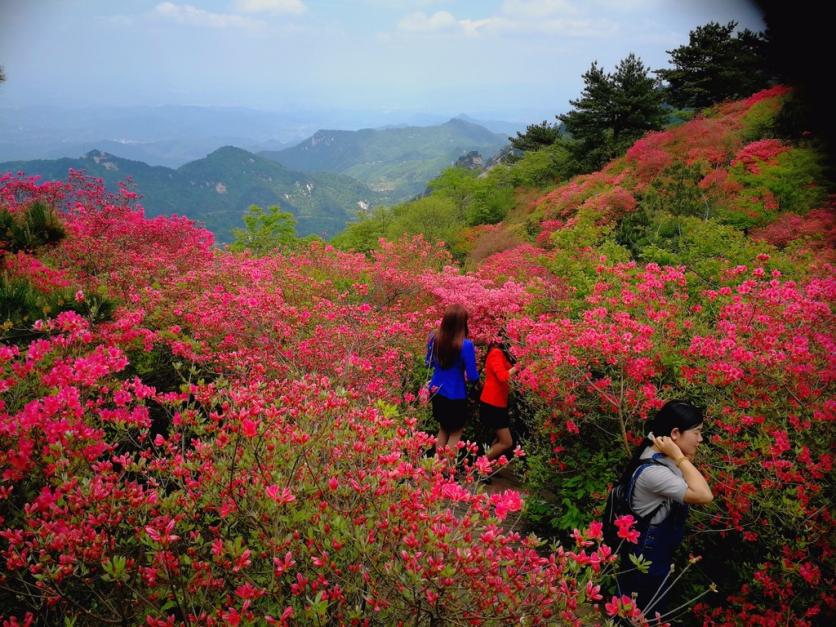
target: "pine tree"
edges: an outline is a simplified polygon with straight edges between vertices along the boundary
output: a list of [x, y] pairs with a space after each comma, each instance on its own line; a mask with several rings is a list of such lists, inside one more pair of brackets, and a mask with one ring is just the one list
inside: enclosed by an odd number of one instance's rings
[[574, 109], [568, 113], [557, 116], [572, 139], [571, 149], [580, 171], [596, 170], [609, 160], [622, 152], [647, 131], [661, 128], [665, 118], [661, 94], [656, 80], [649, 76], [649, 70], [638, 57], [631, 53], [618, 64], [613, 74], [607, 74], [595, 61], [583, 77], [585, 87], [579, 99], [569, 101]]
[[517, 132], [517, 136], [508, 138], [514, 148], [526, 152], [535, 151], [555, 143], [560, 137], [560, 130], [559, 125], [549, 123], [546, 119], [542, 123], [528, 125], [524, 133]]
[[662, 95], [659, 90], [657, 80], [649, 76], [650, 69], [644, 65], [640, 59], [631, 53], [617, 65], [614, 73], [610, 77], [612, 85], [612, 123], [614, 147], [617, 154], [627, 149], [634, 141], [649, 131], [661, 128], [667, 116], [662, 106]]
[[767, 37], [760, 33], [755, 33], [747, 29], [734, 34], [738, 23], [731, 21], [724, 25], [714, 22], [698, 27], [689, 33], [689, 43], [669, 51], [671, 68], [657, 70], [656, 74], [667, 83], [666, 97], [671, 106], [701, 108], [721, 101], [745, 97], [769, 85], [772, 76], [767, 66]]

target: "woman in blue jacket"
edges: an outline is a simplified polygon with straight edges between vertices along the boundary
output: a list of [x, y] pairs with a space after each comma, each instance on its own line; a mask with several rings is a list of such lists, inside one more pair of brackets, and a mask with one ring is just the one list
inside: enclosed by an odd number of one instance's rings
[[468, 338], [468, 312], [462, 305], [454, 304], [447, 308], [439, 328], [432, 333], [428, 339], [427, 352], [425, 363], [433, 368], [433, 374], [429, 385], [432, 396], [433, 417], [440, 423], [436, 447], [437, 452], [446, 447], [455, 448], [460, 438], [467, 419], [467, 384], [477, 382], [479, 378], [473, 344]]

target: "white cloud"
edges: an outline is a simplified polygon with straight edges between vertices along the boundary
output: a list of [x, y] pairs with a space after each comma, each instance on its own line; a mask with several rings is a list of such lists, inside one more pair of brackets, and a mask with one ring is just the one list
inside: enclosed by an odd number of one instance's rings
[[187, 4], [179, 5], [169, 2], [164, 2], [157, 4], [152, 13], [156, 17], [173, 21], [180, 24], [218, 29], [234, 28], [257, 29], [267, 26], [265, 22], [247, 17], [231, 14], [212, 13]]
[[576, 14], [577, 10], [569, 0], [503, 0], [501, 11], [508, 15], [524, 18], [541, 18], [551, 16], [558, 14], [571, 15]]
[[500, 17], [490, 17], [477, 20], [463, 19], [459, 21], [459, 24], [466, 35], [471, 36], [476, 36], [482, 33], [489, 32], [499, 32], [511, 30], [513, 26], [512, 22], [506, 18]]
[[533, 34], [574, 38], [601, 38], [613, 36], [619, 29], [618, 24], [611, 19], [581, 16], [568, 0], [504, 0], [498, 14], [476, 19], [458, 19], [448, 11], [439, 11], [430, 15], [420, 12], [411, 13], [400, 20], [398, 26], [399, 30], [421, 33], [440, 32], [455, 32], [471, 37], [487, 35], [518, 35]]
[[614, 36], [619, 30], [619, 25], [614, 21], [607, 19], [553, 19], [543, 21], [539, 25], [541, 31], [550, 34], [556, 34], [571, 37], [601, 38]]
[[301, 0], [235, 0], [235, 9], [248, 13], [268, 13], [276, 15], [286, 14], [299, 15], [308, 9]]
[[434, 5], [449, 4], [455, 0], [362, 0], [363, 4], [376, 7], [383, 9], [400, 11], [414, 9], [424, 7], [430, 7]]
[[421, 32], [429, 32], [451, 30], [457, 28], [458, 23], [453, 15], [446, 11], [439, 11], [429, 16], [422, 12], [418, 12], [412, 13], [402, 18], [398, 24], [399, 29], [406, 31]]
[[655, 8], [660, 4], [660, 0], [595, 0], [597, 4], [609, 10], [624, 12], [630, 12], [640, 10], [647, 10]]

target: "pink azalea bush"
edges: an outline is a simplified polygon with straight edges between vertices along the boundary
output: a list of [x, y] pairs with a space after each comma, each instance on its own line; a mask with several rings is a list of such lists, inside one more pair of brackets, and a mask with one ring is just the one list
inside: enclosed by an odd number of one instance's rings
[[[108, 288], [119, 304], [112, 319], [95, 323], [71, 310], [35, 323], [36, 338], [24, 346], [2, 345], [0, 367], [3, 395], [0, 420], [0, 543], [3, 613], [10, 622], [73, 616], [92, 622], [236, 624], [243, 622], [391, 622], [412, 615], [423, 621], [514, 621], [583, 623], [603, 601], [598, 583], [615, 558], [599, 541], [572, 549], [545, 550], [539, 538], [522, 536], [509, 524], [524, 506], [519, 493], [510, 490], [490, 496], [476, 488], [475, 477], [493, 470], [485, 457], [468, 466], [465, 483], [455, 483], [450, 464], [424, 457], [432, 438], [416, 428], [422, 406], [406, 399], [401, 386], [441, 306], [462, 297], [484, 302], [484, 313], [475, 310], [474, 332], [488, 335], [497, 324], [492, 311], [522, 312], [526, 293], [512, 281], [500, 287], [447, 270], [438, 274], [439, 255], [421, 242], [406, 243], [407, 251], [384, 250], [377, 259], [341, 253], [317, 243], [302, 254], [260, 259], [210, 250], [206, 233], [181, 220], [144, 219], [140, 211], [86, 188], [87, 202], [63, 214], [72, 236], [44, 256], [84, 298], [85, 290]], [[154, 387], [141, 379], [143, 355], [168, 355], [171, 378]], [[55, 188], [12, 179], [4, 197], [28, 201]], [[426, 293], [424, 309], [411, 299], [415, 283]]]

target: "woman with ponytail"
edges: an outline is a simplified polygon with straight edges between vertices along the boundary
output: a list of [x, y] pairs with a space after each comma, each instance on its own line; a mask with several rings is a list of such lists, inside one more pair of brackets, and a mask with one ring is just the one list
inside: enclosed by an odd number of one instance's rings
[[650, 433], [636, 449], [621, 479], [621, 485], [626, 486], [627, 501], [636, 518], [646, 524], [638, 524], [640, 535], [637, 545], [630, 547], [630, 554], [642, 556], [651, 563], [647, 573], [641, 573], [631, 563], [627, 554], [623, 556], [618, 584], [621, 594], [637, 593], [637, 605], [649, 618], [657, 612], [663, 613], [670, 586], [670, 573], [674, 549], [682, 542], [689, 505], [711, 503], [713, 495], [705, 479], [692, 461], [702, 438], [703, 412], [686, 401], [673, 400], [667, 403], [661, 408], [650, 425]]
[[446, 447], [455, 448], [460, 438], [467, 419], [467, 383], [478, 383], [479, 375], [476, 365], [474, 344], [468, 338], [468, 312], [462, 305], [454, 304], [447, 308], [439, 328], [429, 336], [425, 364], [433, 367], [433, 375], [429, 384], [432, 395], [433, 417], [440, 423], [436, 446], [437, 454]]

